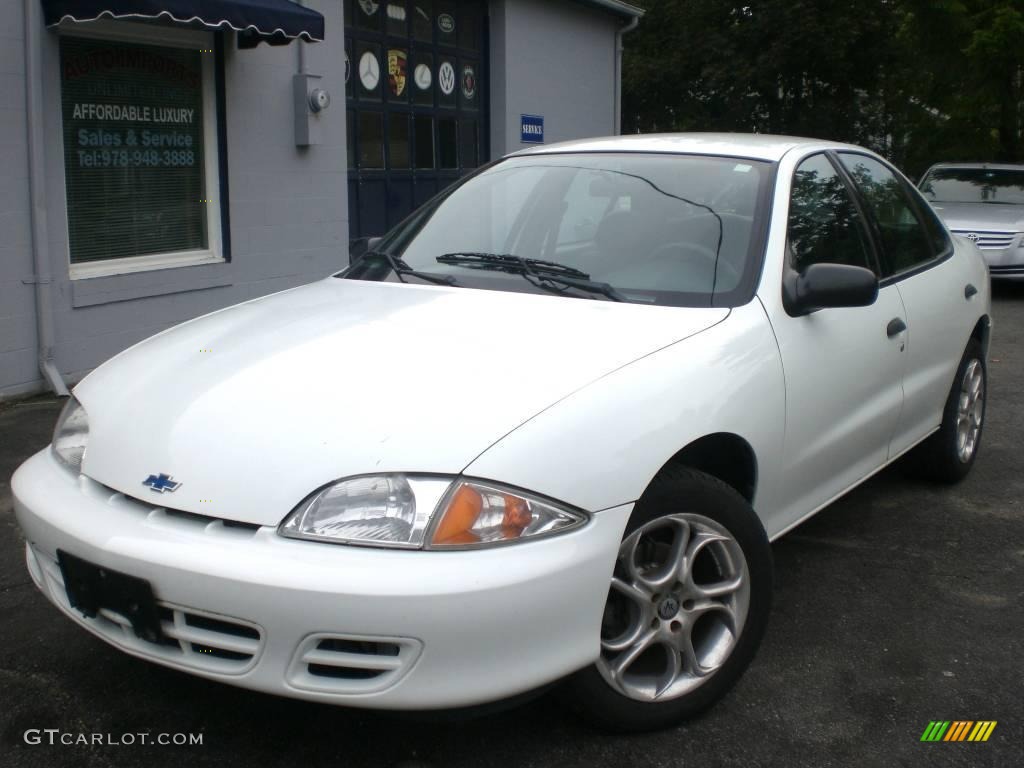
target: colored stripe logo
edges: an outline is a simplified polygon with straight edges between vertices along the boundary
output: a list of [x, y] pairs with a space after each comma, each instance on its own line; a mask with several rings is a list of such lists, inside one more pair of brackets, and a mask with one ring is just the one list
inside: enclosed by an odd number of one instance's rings
[[998, 721], [930, 721], [920, 738], [921, 742], [961, 742], [965, 741], [976, 742], [988, 741]]

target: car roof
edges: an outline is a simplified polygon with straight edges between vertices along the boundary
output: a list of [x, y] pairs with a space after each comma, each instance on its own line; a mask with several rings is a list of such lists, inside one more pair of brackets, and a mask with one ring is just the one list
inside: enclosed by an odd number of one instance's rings
[[930, 166], [929, 171], [939, 169], [989, 170], [1024, 170], [1024, 164], [1002, 163], [972, 162], [949, 162], [943, 161]]
[[648, 152], [719, 155], [777, 162], [790, 151], [796, 149], [845, 149], [864, 150], [858, 146], [810, 138], [761, 134], [727, 133], [667, 133], [663, 134], [637, 134], [576, 140], [535, 147], [515, 152], [511, 156], [558, 153], [585, 152]]

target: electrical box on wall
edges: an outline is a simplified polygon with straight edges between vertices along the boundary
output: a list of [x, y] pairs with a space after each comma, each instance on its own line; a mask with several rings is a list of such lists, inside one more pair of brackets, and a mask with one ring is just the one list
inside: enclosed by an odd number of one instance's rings
[[301, 73], [293, 75], [293, 86], [295, 121], [295, 142], [297, 146], [308, 146], [322, 143], [322, 114], [330, 105], [330, 94], [320, 86], [322, 76]]

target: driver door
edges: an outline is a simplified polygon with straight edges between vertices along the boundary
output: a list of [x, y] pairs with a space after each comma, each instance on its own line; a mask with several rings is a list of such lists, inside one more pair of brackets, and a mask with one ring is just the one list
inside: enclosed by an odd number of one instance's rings
[[[779, 307], [771, 318], [782, 358], [786, 382], [786, 426], [781, 469], [780, 528], [791, 526], [882, 466], [887, 460], [888, 446], [903, 405], [902, 379], [906, 346], [905, 311], [896, 286], [882, 287], [874, 304], [864, 307], [823, 309], [795, 318]], [[843, 176], [825, 153], [806, 158], [795, 171], [789, 209], [786, 268], [801, 272], [813, 263], [844, 263], [879, 271], [868, 229]]]

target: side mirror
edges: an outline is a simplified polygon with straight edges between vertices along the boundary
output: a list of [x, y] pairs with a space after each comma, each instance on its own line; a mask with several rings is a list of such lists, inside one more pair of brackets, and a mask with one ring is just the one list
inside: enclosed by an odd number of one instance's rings
[[350, 241], [349, 252], [349, 264], [353, 264], [366, 253], [374, 250], [381, 240], [381, 237], [363, 237]]
[[828, 308], [869, 306], [875, 302], [878, 294], [878, 279], [870, 269], [849, 265], [820, 263], [811, 265], [800, 274], [788, 269], [783, 281], [783, 303], [788, 313], [793, 317], [806, 315], [818, 310]]

